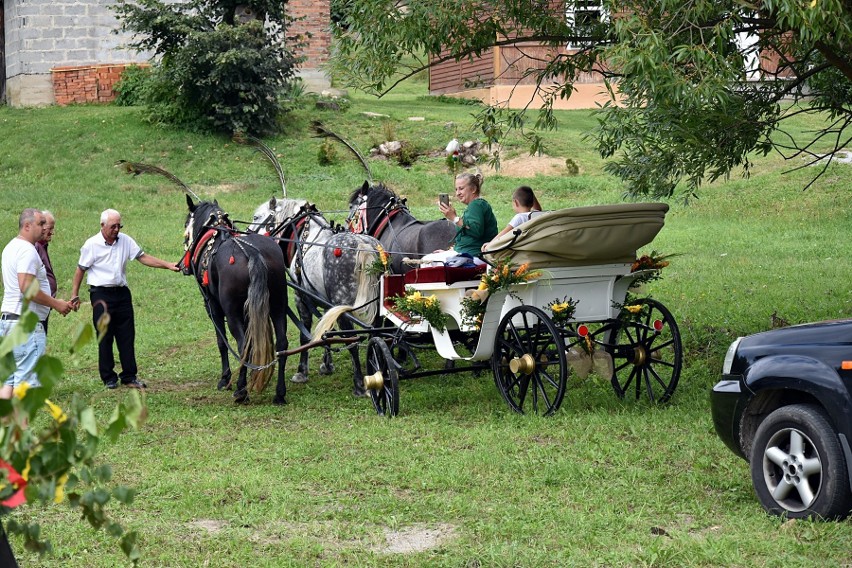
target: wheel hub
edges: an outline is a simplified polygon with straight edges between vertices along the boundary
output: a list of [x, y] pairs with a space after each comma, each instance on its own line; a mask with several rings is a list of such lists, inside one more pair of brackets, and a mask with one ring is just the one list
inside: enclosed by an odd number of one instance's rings
[[365, 389], [379, 391], [384, 387], [384, 379], [381, 371], [377, 371], [375, 374], [369, 375], [364, 375], [364, 385]]
[[535, 370], [535, 359], [528, 353], [518, 358], [513, 358], [509, 363], [509, 368], [513, 374], [522, 374], [529, 375]]
[[633, 364], [638, 367], [644, 365], [647, 359], [646, 352], [645, 348], [641, 346], [635, 346], [633, 354]]
[[783, 461], [782, 468], [784, 479], [786, 482], [792, 485], [798, 485], [802, 482], [804, 473], [803, 469], [803, 465], [796, 455], [788, 455], [786, 459]]

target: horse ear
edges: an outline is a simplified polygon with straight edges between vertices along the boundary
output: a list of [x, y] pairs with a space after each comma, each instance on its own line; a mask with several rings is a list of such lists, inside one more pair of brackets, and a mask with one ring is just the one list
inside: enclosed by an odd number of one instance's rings
[[272, 196], [268, 204], [270, 210], [274, 211], [275, 210], [277, 206], [277, 202], [276, 197]]
[[193, 201], [191, 196], [188, 194], [186, 194], [186, 199], [188, 207], [191, 212], [195, 210], [196, 206], [196, 205]]
[[369, 189], [369, 182], [365, 180], [365, 181], [361, 188], [361, 192], [365, 194], [366, 194]]
[[218, 204], [218, 200], [214, 199], [213, 204], [216, 206], [220, 205]]

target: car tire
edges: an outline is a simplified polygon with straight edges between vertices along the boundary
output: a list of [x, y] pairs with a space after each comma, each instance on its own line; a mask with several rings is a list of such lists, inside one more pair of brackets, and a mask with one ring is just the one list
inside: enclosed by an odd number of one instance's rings
[[821, 408], [810, 403], [781, 407], [766, 417], [756, 431], [750, 462], [752, 481], [759, 501], [768, 512], [792, 518], [838, 519], [847, 517], [852, 507], [852, 493], [845, 460], [837, 434]]

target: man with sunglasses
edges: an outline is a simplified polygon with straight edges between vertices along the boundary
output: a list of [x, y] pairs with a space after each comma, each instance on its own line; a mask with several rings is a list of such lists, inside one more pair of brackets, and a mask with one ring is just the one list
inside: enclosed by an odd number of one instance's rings
[[[176, 264], [146, 254], [132, 237], [119, 233], [123, 227], [120, 213], [113, 209], [107, 209], [100, 216], [100, 232], [87, 240], [82, 247], [79, 261], [73, 278], [72, 297], [76, 309], [80, 304], [78, 293], [85, 273], [87, 279], [93, 311], [93, 321], [96, 327], [104, 312], [109, 313], [109, 321], [104, 335], [99, 344], [99, 374], [107, 389], [116, 389], [119, 383], [134, 388], [146, 388], [145, 384], [138, 379], [135, 352], [135, 320], [131, 292], [127, 285], [126, 266], [129, 261], [136, 260], [146, 266], [178, 271]], [[116, 374], [113, 342], [117, 347], [122, 370], [120, 374]]]

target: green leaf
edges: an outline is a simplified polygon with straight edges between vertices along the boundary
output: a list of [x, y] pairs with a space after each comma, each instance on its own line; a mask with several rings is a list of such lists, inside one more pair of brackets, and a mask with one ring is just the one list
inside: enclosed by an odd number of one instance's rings
[[89, 322], [81, 323], [74, 337], [74, 341], [70, 350], [72, 354], [78, 352], [87, 344], [94, 340], [96, 336], [94, 326]]
[[98, 436], [98, 429], [93, 407], [86, 407], [80, 415], [80, 423], [83, 429], [89, 434], [96, 437]]

